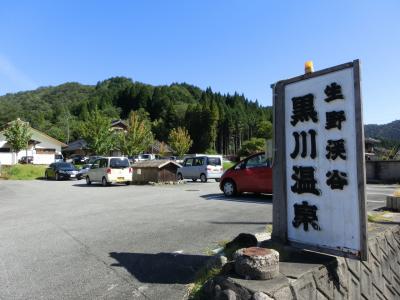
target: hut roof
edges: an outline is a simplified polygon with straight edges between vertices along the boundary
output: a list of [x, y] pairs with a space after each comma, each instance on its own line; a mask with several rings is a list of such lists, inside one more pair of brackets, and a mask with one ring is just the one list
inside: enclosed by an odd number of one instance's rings
[[169, 160], [147, 160], [145, 161], [141, 161], [134, 163], [132, 167], [135, 168], [159, 168], [159, 169], [169, 164], [172, 164], [178, 166], [176, 167], [181, 167], [181, 165], [173, 161]]

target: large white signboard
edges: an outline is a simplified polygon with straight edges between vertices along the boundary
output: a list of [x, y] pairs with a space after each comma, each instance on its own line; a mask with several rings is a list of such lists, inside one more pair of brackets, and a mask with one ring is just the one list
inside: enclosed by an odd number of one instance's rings
[[[284, 103], [282, 111], [284, 121], [284, 137], [279, 139], [284, 151], [284, 156], [281, 162], [285, 165], [285, 172], [280, 173], [284, 187], [286, 212], [282, 215], [286, 217], [286, 234], [288, 242], [332, 253], [352, 257], [365, 258], [366, 249], [365, 210], [363, 151], [360, 147], [363, 139], [362, 124], [359, 84], [358, 61], [293, 80], [288, 80], [281, 85], [281, 98]], [[357, 71], [353, 68], [357, 63]]]

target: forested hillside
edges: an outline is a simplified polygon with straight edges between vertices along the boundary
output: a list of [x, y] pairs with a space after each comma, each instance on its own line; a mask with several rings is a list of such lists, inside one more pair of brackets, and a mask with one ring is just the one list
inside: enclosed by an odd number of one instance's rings
[[365, 136], [368, 137], [372, 137], [374, 138], [390, 140], [400, 142], [400, 120], [397, 120], [387, 124], [379, 125], [373, 124], [365, 125]]
[[19, 117], [28, 122], [34, 127], [64, 142], [71, 141], [80, 137], [80, 128], [91, 113], [97, 108], [105, 115], [114, 119], [125, 119], [131, 110], [138, 111], [149, 118], [155, 138], [161, 141], [167, 141], [170, 130], [179, 126], [187, 128], [193, 141], [191, 152], [216, 152], [226, 154], [236, 154], [243, 142], [254, 137], [270, 137], [272, 128], [271, 121], [272, 115], [271, 108], [260, 106], [257, 102], [253, 102], [238, 94], [226, 95], [215, 93], [209, 88], [204, 91], [197, 87], [185, 83], [166, 86], [154, 86], [133, 81], [124, 77], [115, 77], [100, 82], [95, 86], [67, 83], [54, 87], [45, 87], [32, 91], [10, 94], [0, 97], [0, 125]]

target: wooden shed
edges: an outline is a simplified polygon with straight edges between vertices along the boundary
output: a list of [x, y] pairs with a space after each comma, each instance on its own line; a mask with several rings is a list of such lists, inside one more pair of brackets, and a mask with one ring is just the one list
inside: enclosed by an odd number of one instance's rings
[[142, 184], [152, 182], [160, 183], [161, 182], [173, 182], [177, 181], [176, 175], [177, 169], [181, 167], [181, 165], [173, 161], [167, 160], [150, 160], [138, 162], [132, 165], [133, 174], [132, 179], [133, 183]]

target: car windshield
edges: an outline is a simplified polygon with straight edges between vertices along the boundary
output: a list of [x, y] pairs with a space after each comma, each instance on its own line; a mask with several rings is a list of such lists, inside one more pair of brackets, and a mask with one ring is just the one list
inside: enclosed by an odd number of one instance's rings
[[87, 164], [93, 164], [96, 159], [98, 159], [98, 157], [92, 157], [94, 158], [89, 158], [87, 162]]
[[221, 164], [221, 159], [217, 157], [208, 157], [208, 163], [206, 164], [210, 165], [215, 166], [220, 166]]
[[57, 168], [59, 169], [66, 170], [75, 170], [75, 167], [70, 163], [59, 163], [61, 164], [57, 164]]
[[128, 168], [129, 166], [129, 160], [125, 158], [112, 158], [110, 161], [110, 168]]

